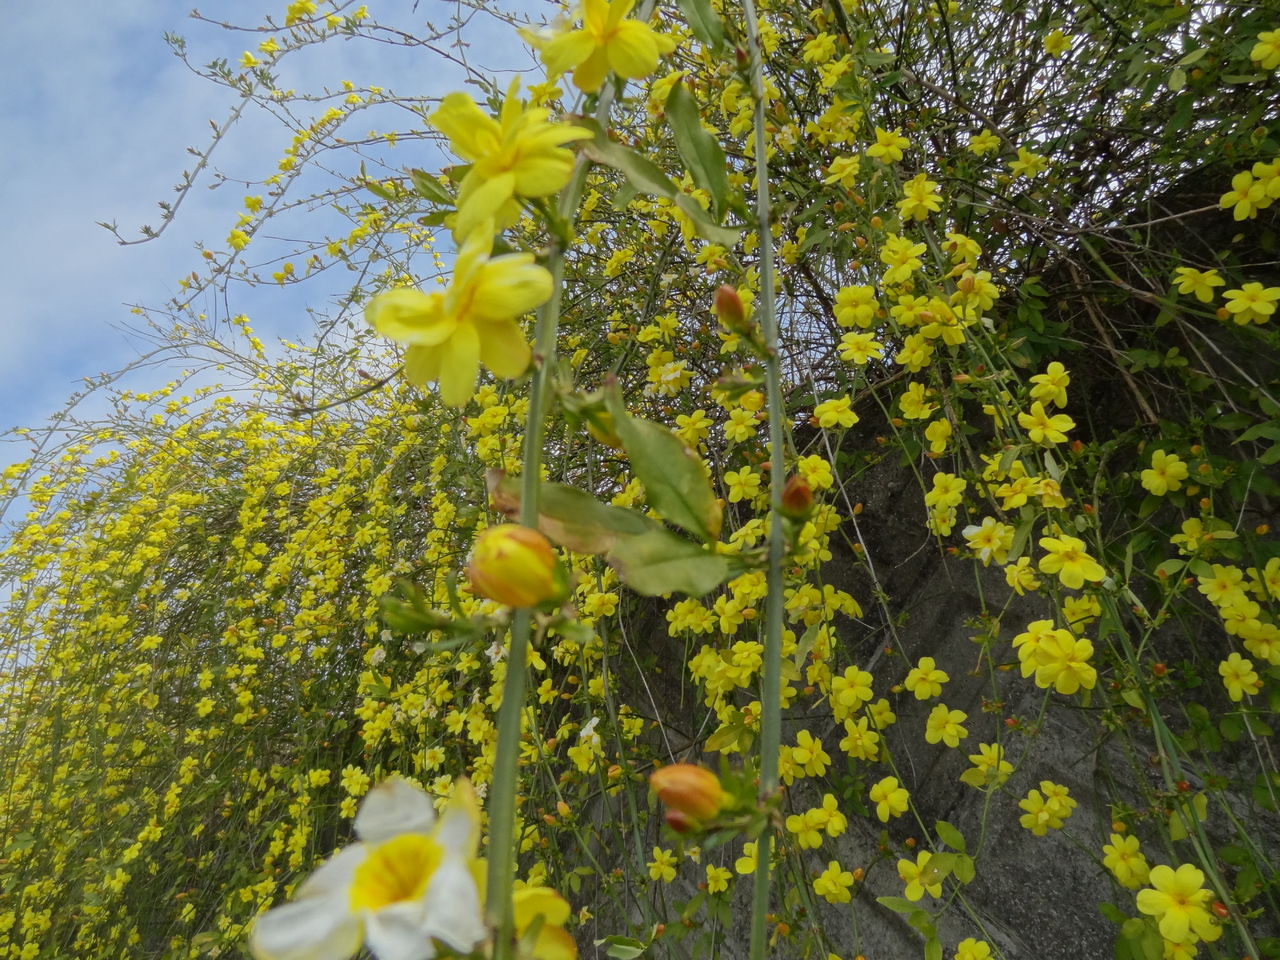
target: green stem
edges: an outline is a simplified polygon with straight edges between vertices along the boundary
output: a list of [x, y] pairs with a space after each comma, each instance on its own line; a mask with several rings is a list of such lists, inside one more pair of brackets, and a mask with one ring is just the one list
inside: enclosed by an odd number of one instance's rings
[[[513, 956], [512, 899], [515, 877], [515, 818], [522, 717], [526, 701], [528, 651], [531, 634], [531, 612], [526, 609], [516, 610], [511, 629], [511, 641], [498, 716], [496, 748], [489, 801], [489, 856], [486, 899], [488, 919], [496, 935], [494, 960], [508, 960]], [[525, 428], [519, 521], [536, 530], [547, 405], [550, 397], [550, 378], [556, 362], [556, 341], [561, 308], [565, 252], [569, 243], [590, 164], [579, 155], [572, 177], [560, 195], [557, 211], [565, 236], [556, 236], [548, 254], [548, 268], [552, 277], [552, 295], [539, 313], [535, 333], [533, 377]], [[601, 96], [596, 119], [607, 116], [613, 97], [608, 91]]]
[[[784, 587], [782, 572], [785, 543], [784, 519], [779, 508], [785, 479], [783, 409], [775, 300], [771, 214], [765, 121], [765, 90], [757, 18], [753, 0], [744, 0], [752, 89], [755, 102], [754, 124], [758, 230], [761, 259], [761, 301], [759, 314], [763, 339], [771, 455], [771, 514], [762, 694], [760, 792], [763, 801], [770, 803], [778, 788], [778, 767], [781, 738], [781, 643], [783, 623]], [[765, 960], [773, 827], [771, 820], [758, 840], [756, 869], [753, 890], [750, 950], [750, 960]]]

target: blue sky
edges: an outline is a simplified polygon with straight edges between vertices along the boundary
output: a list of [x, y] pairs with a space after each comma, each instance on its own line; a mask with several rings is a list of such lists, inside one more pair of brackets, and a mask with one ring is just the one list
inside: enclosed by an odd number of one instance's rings
[[[0, 283], [5, 305], [0, 317], [0, 433], [15, 425], [34, 425], [59, 408], [85, 377], [116, 369], [129, 362], [146, 344], [127, 330], [136, 322], [127, 304], [159, 305], [177, 292], [178, 279], [200, 266], [196, 241], [220, 249], [241, 208], [244, 189], [197, 187], [162, 238], [123, 248], [96, 221], [116, 221], [127, 236], [143, 223], [159, 225], [158, 200], [173, 199], [173, 186], [192, 161], [186, 148], [207, 143], [210, 120], [222, 120], [232, 103], [230, 92], [194, 75], [169, 51], [162, 34], [179, 33], [187, 39], [195, 64], [225, 56], [235, 65], [243, 50], [256, 47], [261, 35], [233, 32], [193, 21], [171, 0], [121, 0], [93, 5], [78, 0], [49, 0], [10, 11], [0, 35], [0, 82], [8, 95], [0, 101], [0, 207], [8, 216], [0, 238]], [[406, 94], [437, 96], [459, 87], [461, 72], [443, 60], [367, 41], [338, 41], [284, 60], [281, 85], [306, 90], [348, 79], [360, 87], [375, 84]], [[307, 307], [323, 310], [334, 292], [321, 281], [276, 294], [245, 296], [233, 291], [229, 310], [248, 313], [260, 337], [302, 340], [311, 330]], [[289, 130], [264, 117], [253, 117], [218, 149], [214, 165], [230, 176], [259, 180], [270, 174], [289, 139]], [[467, 34], [475, 61], [492, 70], [530, 63], [513, 31], [478, 16]], [[444, 24], [458, 5], [441, 1], [371, 0], [372, 16], [406, 30], [422, 31], [428, 19]], [[286, 0], [216, 0], [205, 14], [240, 24], [259, 24], [267, 14], [282, 22]], [[386, 155], [396, 167], [438, 165], [439, 160], [405, 145]], [[144, 375], [153, 387], [164, 382], [172, 371], [154, 370]], [[555, 12], [538, 0], [522, 6]], [[14, 459], [0, 446], [0, 461]]]

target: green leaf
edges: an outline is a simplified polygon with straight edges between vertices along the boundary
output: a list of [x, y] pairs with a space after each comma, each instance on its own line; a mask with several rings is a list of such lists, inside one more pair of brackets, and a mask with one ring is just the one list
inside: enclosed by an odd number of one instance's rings
[[730, 575], [731, 566], [725, 557], [712, 553], [664, 529], [657, 529], [648, 533], [619, 540], [606, 557], [624, 583], [642, 595], [655, 596], [677, 592], [699, 597], [723, 583]]
[[657, 423], [632, 416], [627, 412], [619, 387], [614, 383], [605, 392], [607, 406], [614, 422], [614, 427], [629, 457], [633, 473], [644, 484], [647, 502], [666, 519], [703, 540], [715, 540], [719, 535], [723, 518], [723, 512], [699, 459], [674, 433]]
[[686, 22], [697, 38], [711, 49], [718, 49], [724, 40], [723, 24], [708, 0], [676, 0]]
[[961, 833], [952, 825], [945, 821], [940, 820], [935, 823], [935, 829], [940, 839], [946, 844], [955, 850], [961, 853], [965, 852], [965, 841]]
[[671, 89], [665, 104], [666, 117], [673, 133], [677, 149], [696, 185], [710, 194], [713, 214], [717, 220], [722, 218], [728, 198], [729, 185], [724, 152], [717, 140], [702, 125], [697, 101], [682, 82], [677, 82]]
[[737, 243], [739, 231], [717, 225], [693, 199], [680, 191], [659, 167], [645, 157], [611, 140], [599, 126], [587, 121], [576, 121], [581, 125], [595, 128], [596, 138], [582, 147], [583, 153], [594, 162], [608, 166], [620, 172], [638, 191], [671, 200], [691, 219], [698, 234], [708, 241], [731, 247]]
[[925, 960], [942, 960], [943, 950], [940, 940], [935, 937], [931, 937], [925, 944], [924, 955]]
[[612, 936], [594, 941], [595, 946], [607, 945], [606, 956], [618, 960], [633, 960], [643, 955], [648, 946], [637, 939], [620, 936]]
[[719, 752], [740, 742], [745, 734], [748, 734], [748, 729], [744, 722], [734, 722], [715, 731], [706, 739], [703, 749], [707, 752]]
[[[635, 511], [603, 503], [587, 492], [566, 485], [544, 482], [539, 486], [537, 528], [550, 539], [565, 548], [579, 553], [600, 554], [608, 552], [619, 539], [662, 529], [659, 524]], [[489, 471], [485, 477], [494, 508], [514, 519], [519, 514], [521, 499], [521, 481], [498, 471]]]
[[1185, 87], [1187, 79], [1186, 71], [1179, 66], [1171, 72], [1167, 82], [1167, 85], [1170, 91], [1177, 92], [1181, 90]]
[[960, 854], [957, 859], [954, 871], [954, 875], [962, 884], [968, 884], [972, 882], [976, 874], [975, 865], [973, 858], [966, 854]]
[[455, 203], [455, 199], [439, 182], [435, 177], [419, 169], [411, 168], [409, 174], [414, 188], [420, 197], [441, 205], [452, 207]]
[[919, 909], [918, 903], [899, 897], [887, 897], [877, 897], [876, 902], [889, 909], [899, 913], [909, 915]]

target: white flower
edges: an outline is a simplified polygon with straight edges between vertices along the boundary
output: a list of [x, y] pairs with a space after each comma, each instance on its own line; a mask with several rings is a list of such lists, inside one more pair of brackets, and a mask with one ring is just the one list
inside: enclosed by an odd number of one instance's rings
[[362, 803], [354, 824], [359, 841], [335, 854], [298, 888], [294, 901], [259, 915], [253, 926], [249, 946], [258, 960], [346, 960], [364, 945], [381, 960], [428, 960], [436, 956], [436, 939], [463, 953], [471, 951], [486, 935], [479, 892], [471, 870], [479, 839], [479, 810], [468, 781], [459, 781], [448, 809], [437, 822], [431, 800], [421, 789], [396, 776], [372, 789]]

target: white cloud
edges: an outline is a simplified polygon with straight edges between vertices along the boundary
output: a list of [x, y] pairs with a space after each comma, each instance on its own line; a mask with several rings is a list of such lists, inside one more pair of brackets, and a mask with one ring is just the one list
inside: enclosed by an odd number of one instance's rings
[[[262, 38], [258, 34], [229, 32], [181, 18], [168, 0], [117, 0], [108, 4], [86, 4], [78, 0], [50, 0], [10, 12], [0, 39], [0, 83], [7, 92], [0, 113], [0, 208], [8, 218], [0, 239], [0, 428], [37, 421], [59, 407], [81, 378], [123, 366], [140, 346], [122, 331], [131, 321], [128, 302], [161, 303], [177, 291], [177, 279], [201, 264], [193, 246], [198, 239], [219, 246], [240, 209], [241, 195], [232, 184], [213, 191], [198, 186], [160, 240], [122, 248], [95, 221], [116, 221], [126, 236], [142, 224], [160, 225], [156, 201], [173, 199], [172, 187], [194, 161], [186, 147], [208, 142], [210, 120], [222, 121], [231, 103], [228, 92], [192, 74], [170, 53], [161, 36], [167, 30], [187, 35], [195, 63], [221, 56], [233, 61]], [[460, 83], [461, 73], [453, 64], [423, 54], [365, 41], [336, 41], [285, 61], [281, 82], [307, 91], [348, 78], [358, 85], [376, 83], [405, 94], [440, 96]], [[216, 152], [214, 165], [231, 176], [260, 179], [271, 172], [290, 135], [283, 125], [261, 116], [248, 119]], [[246, 304], [275, 304], [264, 317], [253, 317], [260, 332], [303, 340], [310, 333], [306, 305], [324, 306], [326, 290], [318, 287], [310, 293], [244, 297]], [[481, 14], [468, 26], [466, 58], [491, 69], [530, 64], [510, 29]], [[252, 0], [217, 0], [217, 18], [240, 23], [259, 22], [265, 9], [282, 18], [284, 2], [269, 6]], [[398, 26], [421, 29], [429, 18], [442, 25], [459, 7], [441, 0], [426, 0]], [[387, 155], [393, 165], [427, 164], [403, 145]], [[231, 301], [231, 312], [250, 311]]]

